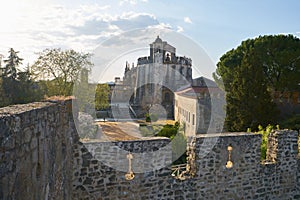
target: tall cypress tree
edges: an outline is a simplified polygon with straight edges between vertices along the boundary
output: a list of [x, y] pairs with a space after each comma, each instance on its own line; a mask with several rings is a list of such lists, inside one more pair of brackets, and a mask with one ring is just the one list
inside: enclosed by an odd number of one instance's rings
[[13, 48], [10, 48], [9, 53], [8, 59], [4, 60], [5, 65], [4, 72], [3, 76], [8, 78], [15, 79], [17, 78], [17, 67], [21, 64], [23, 59], [19, 57], [16, 55], [20, 52], [14, 50]]

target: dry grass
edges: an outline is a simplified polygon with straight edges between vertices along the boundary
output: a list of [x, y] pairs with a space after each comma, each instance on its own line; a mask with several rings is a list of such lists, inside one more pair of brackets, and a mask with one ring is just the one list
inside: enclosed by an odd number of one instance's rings
[[168, 120], [159, 120], [155, 122], [147, 122], [144, 120], [136, 120], [137, 123], [142, 124], [142, 123], [145, 124], [159, 125], [163, 125], [168, 124], [174, 125], [176, 121], [174, 120], [166, 119]]
[[52, 97], [45, 96], [44, 98], [47, 102], [47, 100], [54, 101], [62, 101], [67, 100], [74, 99], [74, 96], [50, 96]]
[[135, 140], [141, 137], [137, 126], [132, 123], [128, 122], [99, 122], [97, 123], [101, 126], [102, 132], [109, 140], [114, 141], [133, 140]]

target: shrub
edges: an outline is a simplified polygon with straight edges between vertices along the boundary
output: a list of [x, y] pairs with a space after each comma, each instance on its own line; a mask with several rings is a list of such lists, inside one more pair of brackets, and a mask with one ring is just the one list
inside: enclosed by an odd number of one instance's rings
[[171, 138], [171, 139], [176, 135], [178, 131], [178, 127], [177, 127], [173, 125], [167, 124], [165, 125], [164, 125], [162, 129], [158, 132], [157, 136], [166, 137]]
[[[260, 125], [258, 127], [258, 132], [255, 133], [262, 134], [261, 153], [261, 160], [265, 160], [266, 158], [267, 147], [268, 139], [269, 134], [274, 130], [273, 126], [269, 124], [265, 129]], [[277, 124], [276, 128], [279, 129], [279, 127]]]
[[149, 113], [146, 113], [145, 118], [146, 123], [147, 122], [151, 122], [151, 119]]

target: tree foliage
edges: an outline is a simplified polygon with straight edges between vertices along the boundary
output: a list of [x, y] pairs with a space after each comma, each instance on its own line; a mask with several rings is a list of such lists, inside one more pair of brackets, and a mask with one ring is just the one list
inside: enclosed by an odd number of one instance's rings
[[[258, 127], [258, 132], [255, 133], [260, 134], [262, 135], [261, 152], [261, 160], [265, 160], [266, 158], [267, 153], [268, 137], [270, 133], [274, 130], [275, 130], [274, 126], [273, 126], [269, 124], [269, 125], [266, 126], [266, 128], [262, 128], [264, 127], [260, 125]], [[279, 130], [279, 126], [277, 124], [276, 129], [277, 130]]]
[[6, 93], [3, 87], [3, 80], [1, 76], [0, 79], [0, 107], [4, 107], [10, 104], [10, 102], [9, 98], [8, 98]]
[[10, 48], [9, 53], [8, 59], [4, 60], [5, 65], [4, 72], [1, 77], [0, 92], [0, 97], [2, 101], [0, 106], [6, 106], [11, 104], [30, 103], [28, 102], [38, 101], [42, 99], [42, 94], [36, 82], [33, 81], [28, 67], [26, 70], [18, 72], [19, 65], [22, 64], [22, 59], [16, 54], [20, 53], [12, 48]]
[[284, 129], [290, 129], [295, 130], [299, 132], [300, 130], [300, 114], [296, 114], [286, 119], [281, 122], [280, 123], [280, 127]]
[[279, 36], [265, 36], [247, 40], [242, 42], [240, 46], [229, 51], [221, 57], [217, 65], [217, 69], [213, 76], [217, 83], [222, 81], [226, 90], [227, 115], [225, 121], [225, 128], [229, 131], [244, 131], [249, 127], [256, 129], [260, 123], [264, 126], [275, 123], [278, 113], [276, 106], [272, 99], [271, 92], [276, 91], [286, 91], [299, 90], [300, 64], [300, 43], [299, 39], [292, 36], [277, 35]]
[[17, 67], [21, 64], [23, 59], [21, 58], [17, 55], [19, 52], [14, 50], [13, 48], [10, 48], [9, 53], [8, 59], [4, 60], [5, 65], [4, 72], [3, 76], [8, 78], [15, 79], [17, 78]]
[[63, 50], [59, 49], [46, 49], [42, 52], [40, 52], [37, 60], [32, 67], [32, 70], [36, 78], [40, 80], [47, 80], [45, 86], [50, 95], [61, 95], [68, 96], [72, 94], [73, 84], [78, 79], [80, 72], [83, 68], [90, 70], [93, 65], [90, 60], [91, 59], [91, 55], [87, 53], [80, 53], [73, 50]]
[[109, 106], [109, 97], [110, 89], [108, 85], [109, 84], [99, 84], [96, 86], [95, 97], [95, 108], [96, 110], [100, 110], [107, 109]]

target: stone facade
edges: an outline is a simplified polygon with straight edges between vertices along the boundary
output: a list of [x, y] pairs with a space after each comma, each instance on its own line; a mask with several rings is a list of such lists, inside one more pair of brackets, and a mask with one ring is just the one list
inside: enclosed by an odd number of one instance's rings
[[[262, 163], [260, 157], [261, 134], [246, 133], [199, 134], [193, 140], [193, 154], [189, 162], [193, 169], [193, 176], [185, 180], [174, 179], [171, 175], [171, 151], [168, 138], [153, 138], [142, 140], [131, 141], [83, 143], [79, 142], [71, 112], [71, 101], [61, 101], [59, 102], [46, 102], [12, 106], [0, 109], [0, 126], [1, 136], [0, 159], [0, 199], [113, 199], [281, 199], [300, 199], [300, 165], [298, 147], [298, 133], [294, 131], [283, 130], [272, 133], [269, 138], [267, 161]], [[129, 161], [127, 156], [130, 152], [133, 156], [132, 163], [132, 170], [135, 176], [133, 180], [126, 180], [125, 175], [129, 169]], [[229, 160], [233, 163], [231, 168], [226, 167]]]

